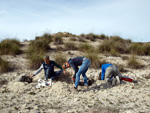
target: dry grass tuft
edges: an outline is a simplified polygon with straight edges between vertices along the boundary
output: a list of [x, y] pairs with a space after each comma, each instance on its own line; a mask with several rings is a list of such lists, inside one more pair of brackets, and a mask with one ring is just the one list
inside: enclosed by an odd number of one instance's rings
[[19, 41], [16, 39], [7, 39], [3, 40], [0, 44], [0, 54], [4, 54], [17, 55], [22, 53], [21, 49], [20, 48], [21, 46], [20, 41]]

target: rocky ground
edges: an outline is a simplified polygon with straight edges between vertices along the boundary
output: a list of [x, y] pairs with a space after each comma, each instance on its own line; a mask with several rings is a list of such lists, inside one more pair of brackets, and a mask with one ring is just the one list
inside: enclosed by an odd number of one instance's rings
[[[34, 113], [38, 112], [45, 113], [100, 113], [150, 113], [150, 80], [145, 77], [150, 75], [150, 56], [138, 56], [139, 61], [145, 66], [140, 69], [131, 69], [127, 67], [127, 61], [122, 59], [121, 57], [116, 57], [101, 55], [102, 58], [111, 63], [120, 64], [124, 65], [127, 71], [122, 73], [123, 75], [128, 76], [137, 80], [139, 80], [137, 84], [125, 82], [121, 82], [121, 84], [113, 87], [104, 81], [98, 80], [98, 76], [101, 70], [99, 69], [94, 69], [90, 68], [87, 73], [88, 78], [94, 79], [94, 82], [87, 91], [83, 86], [79, 86], [79, 90], [74, 92], [73, 85], [71, 82], [70, 76], [65, 76], [62, 74], [59, 80], [51, 86], [49, 86], [37, 89], [36, 87], [38, 79], [44, 77], [43, 71], [34, 78], [33, 82], [29, 84], [18, 81], [20, 77], [24, 75], [28, 75], [32, 74], [35, 70], [30, 70], [28, 65], [28, 61], [25, 53], [20, 55], [13, 56], [7, 55], [3, 55], [2, 58], [10, 62], [14, 69], [12, 72], [6, 73], [0, 75], [0, 81], [4, 84], [0, 84], [0, 113], [19, 113], [17, 112], [26, 113]], [[75, 51], [71, 51], [74, 55], [70, 56], [72, 57], [77, 55], [81, 53]], [[24, 42], [24, 48], [26, 48], [28, 44]], [[67, 72], [74, 72], [71, 69]], [[51, 55], [50, 53], [47, 54]], [[122, 55], [125, 56], [127, 55]]]

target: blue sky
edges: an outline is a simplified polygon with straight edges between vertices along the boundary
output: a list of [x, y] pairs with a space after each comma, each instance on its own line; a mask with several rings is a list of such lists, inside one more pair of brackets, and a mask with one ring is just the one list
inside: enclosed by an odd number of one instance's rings
[[68, 32], [79, 35], [79, 34], [83, 33], [87, 34], [92, 32], [96, 34], [101, 34], [103, 33], [109, 36], [114, 35], [118, 35], [126, 39], [130, 39], [137, 42], [150, 42], [150, 31], [149, 33], [150, 27], [150, 0], [0, 0], [0, 40], [7, 38], [17, 38], [21, 40], [28, 39], [28, 40], [33, 39], [37, 36], [41, 35], [47, 32], [49, 33], [64, 32]]

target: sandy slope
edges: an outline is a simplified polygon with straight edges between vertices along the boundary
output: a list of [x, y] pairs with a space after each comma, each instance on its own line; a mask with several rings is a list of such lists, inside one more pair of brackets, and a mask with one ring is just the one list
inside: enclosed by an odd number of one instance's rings
[[[75, 112], [76, 113], [80, 112], [81, 113], [87, 112], [92, 113], [92, 112], [101, 113], [112, 113], [116, 112], [125, 113], [141, 113], [139, 112], [150, 113], [150, 79], [145, 79], [145, 75], [146, 76], [150, 74], [150, 56], [139, 56], [140, 62], [146, 66], [144, 68], [136, 70], [130, 69], [126, 66], [127, 62], [126, 60], [123, 60], [119, 57], [108, 57], [101, 55], [102, 58], [111, 63], [120, 64], [125, 65], [127, 72], [122, 73], [122, 74], [133, 78], [139, 81], [138, 84], [123, 82], [120, 85], [113, 87], [103, 81], [97, 80], [100, 69], [89, 69], [87, 73], [87, 77], [95, 79], [94, 83], [90, 86], [88, 90], [84, 90], [83, 86], [79, 86], [79, 91], [77, 92], [73, 90], [73, 84], [70, 83], [70, 77], [62, 75], [58, 81], [54, 85], [50, 87], [46, 87], [38, 89], [34, 88], [36, 87], [38, 78], [44, 77], [43, 71], [38, 75], [34, 78], [34, 82], [30, 84], [18, 82], [19, 78], [24, 75], [29, 75], [35, 71], [33, 71], [28, 69], [28, 61], [25, 54], [14, 56], [3, 55], [3, 59], [10, 61], [15, 68], [14, 68], [13, 72], [11, 72], [0, 75], [0, 81], [6, 80], [9, 82], [0, 88], [0, 113], [6, 113], [11, 112], [15, 113], [18, 112], [25, 113], [29, 113], [27, 112], [33, 113], [37, 111], [49, 113], [67, 113], [67, 112], [71, 113]], [[70, 51], [74, 54], [71, 57], [81, 54], [76, 51]], [[26, 42], [23, 49], [27, 46]], [[70, 71], [72, 72], [72, 70], [68, 70]]]

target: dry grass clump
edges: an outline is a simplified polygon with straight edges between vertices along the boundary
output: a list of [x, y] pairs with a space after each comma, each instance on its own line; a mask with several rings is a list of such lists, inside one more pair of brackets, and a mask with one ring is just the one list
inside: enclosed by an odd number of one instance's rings
[[11, 70], [10, 66], [8, 62], [4, 60], [0, 57], [0, 73], [10, 72], [9, 71]]
[[132, 42], [129, 40], [125, 40], [118, 36], [113, 36], [111, 37], [107, 40], [103, 41], [103, 43], [99, 45], [98, 50], [100, 53], [108, 53], [113, 55], [114, 56], [120, 56], [119, 53], [122, 54], [123, 53], [127, 53], [128, 52], [127, 49], [128, 45]]
[[28, 57], [30, 62], [30, 66], [32, 69], [36, 69], [39, 68], [39, 67], [43, 61], [43, 57], [46, 52], [50, 49], [49, 43], [52, 41], [52, 37], [51, 35], [46, 33], [47, 34], [42, 35], [44, 36], [36, 37], [36, 39], [32, 41], [29, 45], [29, 47], [27, 51]]
[[86, 58], [88, 58], [91, 62], [91, 63], [90, 67], [93, 68], [100, 68], [105, 62], [106, 61], [101, 61], [101, 59], [99, 58], [97, 53], [92, 52], [91, 54], [91, 52], [86, 54]]
[[131, 54], [144, 55], [150, 55], [150, 44], [138, 43], [132, 43], [128, 48]]
[[95, 41], [96, 40], [96, 36], [92, 33], [90, 33], [84, 36], [85, 38], [86, 39], [90, 39], [88, 40]]
[[64, 44], [66, 50], [77, 50], [78, 49], [75, 44], [76, 43], [70, 42], [66, 43], [65, 42], [65, 46]]
[[54, 44], [57, 45], [62, 45], [63, 43], [62, 37], [58, 35], [57, 34], [54, 38]]
[[47, 42], [52, 42], [53, 40], [52, 35], [48, 33], [45, 33], [41, 36], [39, 36], [35, 37], [35, 40], [45, 40]]
[[21, 45], [19, 40], [15, 39], [7, 39], [3, 40], [0, 44], [0, 54], [4, 54], [17, 55], [22, 53], [21, 48], [20, 50]]
[[129, 59], [127, 64], [129, 68], [138, 69], [142, 67], [143, 67], [141, 63], [138, 61], [134, 55], [132, 55]]
[[43, 59], [43, 54], [39, 53], [40, 54], [34, 53], [29, 56], [30, 68], [33, 69], [38, 69], [40, 67], [44, 60]]
[[76, 35], [68, 32], [60, 32], [53, 34], [54, 37], [58, 35], [61, 37], [78, 37]]
[[62, 64], [68, 61], [67, 60], [63, 53], [59, 52], [56, 56], [55, 54], [55, 58], [54, 61], [60, 65], [64, 65]]
[[91, 45], [87, 43], [81, 43], [78, 47], [79, 50], [85, 52], [90, 51], [94, 51], [94, 47]]

